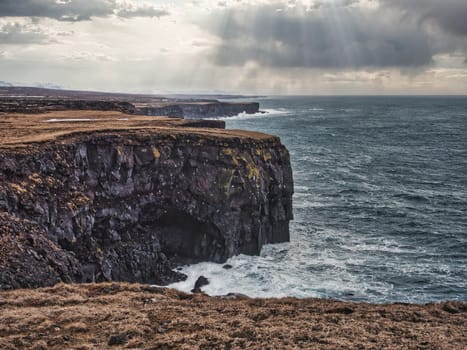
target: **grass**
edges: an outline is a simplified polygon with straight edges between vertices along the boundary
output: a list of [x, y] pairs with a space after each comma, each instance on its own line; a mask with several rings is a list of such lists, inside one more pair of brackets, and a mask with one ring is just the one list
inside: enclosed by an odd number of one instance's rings
[[[467, 343], [467, 303], [456, 302], [422, 305], [395, 304], [391, 305], [379, 305], [348, 303], [319, 299], [262, 299], [209, 297], [204, 295], [189, 295], [170, 289], [155, 288], [144, 285], [121, 283], [74, 285], [60, 284], [54, 287], [41, 289], [0, 292], [0, 349], [28, 348], [33, 349], [94, 349], [117, 348], [141, 349], [462, 349]], [[123, 339], [123, 343], [112, 346], [108, 345], [112, 336]]]
[[[113, 111], [65, 110], [67, 111], [56, 111], [40, 114], [0, 113], [0, 148], [25, 147], [33, 143], [42, 143], [50, 141], [67, 139], [71, 136], [81, 135], [93, 132], [132, 131], [137, 131], [141, 134], [168, 135], [193, 135], [208, 138], [215, 138], [221, 140], [237, 139], [262, 140], [277, 140], [272, 136], [256, 132], [210, 128], [197, 128], [191, 126], [196, 125], [196, 121], [188, 119], [187, 120], [175, 118], [129, 115]], [[77, 119], [88, 119], [91, 121], [73, 121]], [[59, 122], [47, 122], [52, 119], [59, 120]]]

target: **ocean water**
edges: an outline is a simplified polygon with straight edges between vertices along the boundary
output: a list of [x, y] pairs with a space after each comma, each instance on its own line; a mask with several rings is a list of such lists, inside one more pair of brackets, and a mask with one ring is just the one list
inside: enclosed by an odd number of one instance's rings
[[260, 256], [237, 256], [228, 260], [233, 269], [225, 270], [220, 264], [204, 263], [184, 267], [182, 271], [189, 276], [188, 280], [171, 286], [189, 292], [198, 276], [205, 275], [211, 283], [203, 289], [212, 296], [235, 292], [255, 297], [319, 297], [380, 303], [393, 302], [420, 303], [445, 300], [467, 300], [467, 98], [455, 97], [282, 97], [258, 99], [265, 114], [243, 115], [227, 119], [227, 128], [255, 130], [278, 135], [290, 151], [295, 183], [294, 206], [295, 220], [291, 222], [291, 242], [264, 247]]

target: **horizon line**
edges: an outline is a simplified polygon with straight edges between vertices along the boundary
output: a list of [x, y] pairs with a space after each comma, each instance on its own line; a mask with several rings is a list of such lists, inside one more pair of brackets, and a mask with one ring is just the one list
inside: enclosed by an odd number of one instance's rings
[[301, 93], [293, 94], [289, 93], [283, 94], [253, 93], [233, 92], [224, 92], [208, 91], [210, 92], [192, 91], [188, 92], [184, 91], [158, 92], [137, 92], [119, 91], [99, 90], [91, 88], [87, 89], [64, 88], [60, 87], [45, 87], [30, 85], [12, 85], [10, 86], [0, 86], [0, 89], [17, 88], [24, 88], [48, 90], [61, 91], [83, 92], [90, 93], [118, 94], [131, 95], [151, 95], [155, 96], [174, 95], [190, 95], [194, 96], [198, 95], [209, 96], [226, 96], [242, 98], [258, 98], [291, 97], [467, 97], [467, 93], [452, 93], [448, 94], [440, 93], [387, 93], [363, 94], [348, 94], [344, 93], [340, 94], [305, 94]]

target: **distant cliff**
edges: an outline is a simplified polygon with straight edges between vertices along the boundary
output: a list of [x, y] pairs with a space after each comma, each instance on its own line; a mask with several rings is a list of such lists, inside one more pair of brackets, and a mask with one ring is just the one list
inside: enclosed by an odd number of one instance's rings
[[234, 116], [241, 113], [252, 114], [259, 112], [259, 103], [254, 102], [248, 103], [236, 103], [213, 101], [211, 102], [195, 102], [189, 103], [185, 102], [173, 103], [168, 103], [161, 106], [147, 105], [140, 105], [136, 104], [136, 113], [144, 115], [161, 115], [173, 117], [192, 118], [205, 118], [228, 117]]
[[158, 101], [147, 103], [142, 103], [123, 101], [113, 101], [84, 99], [80, 100], [74, 99], [61, 99], [39, 98], [32, 99], [14, 98], [0, 98], [0, 112], [29, 113], [43, 113], [51, 111], [82, 110], [118, 111], [131, 114], [154, 116], [164, 116], [180, 118], [208, 118], [229, 117], [244, 113], [251, 114], [259, 112], [259, 103], [254, 102], [248, 103], [240, 103], [222, 102], [214, 100], [210, 101], [178, 101], [162, 102]]
[[36, 99], [12, 98], [0, 98], [0, 112], [7, 113], [43, 113], [53, 111], [78, 110], [120, 111], [126, 113], [134, 114], [136, 110], [135, 106], [128, 102], [112, 101], [90, 100], [62, 99], [34, 98]]
[[[157, 120], [146, 117], [127, 117], [93, 123], [48, 123], [23, 116], [6, 118], [11, 127], [4, 128], [0, 156], [0, 288], [33, 287], [53, 284], [59, 281], [103, 281], [114, 280], [166, 284], [182, 278], [172, 267], [181, 263], [207, 260], [221, 263], [236, 253], [258, 254], [264, 244], [287, 241], [289, 237], [289, 221], [292, 217], [291, 201], [293, 189], [292, 175], [288, 152], [277, 137], [256, 133], [228, 131], [221, 129], [195, 129], [196, 123], [165, 119]], [[29, 135], [17, 139], [13, 135], [31, 130]]]

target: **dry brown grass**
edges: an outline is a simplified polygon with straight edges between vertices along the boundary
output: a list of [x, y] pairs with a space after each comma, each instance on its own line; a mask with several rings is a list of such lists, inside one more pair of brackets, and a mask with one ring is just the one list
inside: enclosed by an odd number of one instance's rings
[[[27, 146], [33, 143], [41, 143], [75, 135], [92, 132], [133, 131], [138, 131], [142, 134], [146, 133], [167, 135], [190, 134], [199, 136], [229, 139], [233, 138], [263, 140], [272, 139], [272, 136], [256, 132], [233, 130], [189, 127], [194, 121], [175, 118], [129, 115], [120, 112], [112, 111], [66, 110], [68, 111], [56, 111], [40, 114], [0, 113], [0, 148]], [[91, 119], [91, 121], [73, 121], [73, 119]], [[58, 122], [47, 122], [52, 119], [61, 120]]]
[[[409, 305], [405, 304], [383, 305], [358, 304], [316, 299], [301, 300], [290, 298], [281, 299], [213, 298], [202, 295], [188, 295], [174, 290], [154, 288], [136, 284], [107, 284], [71, 285], [60, 284], [52, 288], [30, 290], [18, 290], [0, 293], [0, 349], [97, 349], [114, 348], [137, 349], [454, 349], [464, 349], [467, 342], [467, 304], [459, 302], [422, 305]], [[107, 345], [112, 335], [122, 335], [126, 343], [113, 346]]]

